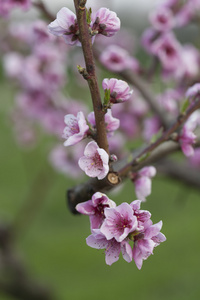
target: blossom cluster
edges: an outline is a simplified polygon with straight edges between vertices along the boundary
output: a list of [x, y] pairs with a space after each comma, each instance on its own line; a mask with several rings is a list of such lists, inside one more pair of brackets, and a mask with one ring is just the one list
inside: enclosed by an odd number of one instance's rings
[[197, 49], [191, 45], [182, 45], [177, 39], [173, 31], [175, 28], [184, 26], [190, 21], [194, 19], [200, 8], [200, 2], [191, 0], [182, 5], [181, 1], [165, 1], [159, 5], [157, 7], [150, 15], [149, 19], [152, 26], [145, 31], [142, 37], [142, 43], [147, 52], [156, 57], [159, 61], [162, 67], [163, 78], [174, 78], [177, 80], [184, 80], [196, 77], [198, 77], [199, 69], [200, 55]]
[[90, 219], [91, 235], [87, 237], [86, 242], [88, 246], [98, 249], [105, 249], [105, 256], [106, 264], [110, 265], [117, 261], [121, 252], [124, 259], [128, 262], [134, 260], [138, 269], [141, 269], [144, 260], [146, 260], [153, 252], [154, 248], [167, 239], [165, 237], [160, 231], [162, 227], [162, 220], [154, 225], [152, 221], [150, 212], [145, 210], [140, 210], [141, 200], [136, 200], [129, 204], [124, 202], [117, 207], [115, 202], [110, 199], [104, 194], [97, 192], [92, 196], [92, 199], [83, 203], [79, 203], [76, 207], [77, 211], [82, 214], [88, 215]]
[[[63, 138], [65, 138], [64, 146], [71, 146], [76, 144], [82, 140], [88, 137], [92, 137], [96, 130], [96, 126], [95, 115], [92, 111], [87, 117], [87, 121], [82, 111], [78, 112], [77, 116], [70, 114], [66, 115], [64, 120], [66, 125], [63, 132]], [[92, 177], [96, 177], [99, 179], [103, 179], [108, 174], [109, 170], [109, 157], [107, 153], [104, 149], [99, 148], [96, 142], [92, 141], [93, 142], [89, 142], [84, 151], [84, 155], [80, 158], [78, 163], [80, 167], [88, 176]], [[107, 106], [110, 107], [113, 103], [126, 102], [130, 97], [132, 93], [128, 84], [124, 81], [112, 78], [110, 79], [104, 79], [102, 83], [103, 88], [105, 92], [105, 97], [109, 97], [106, 100]], [[111, 137], [115, 131], [119, 128], [120, 123], [119, 119], [113, 117], [111, 109], [108, 109], [104, 119], [105, 119], [106, 128], [108, 137]]]
[[[49, 24], [49, 31], [56, 36], [62, 36], [66, 44], [80, 46], [81, 44], [79, 38], [79, 30], [77, 21], [76, 16], [72, 11], [65, 7], [63, 7], [57, 14], [57, 18]], [[91, 37], [95, 37], [95, 35], [100, 34], [110, 37], [114, 35], [120, 28], [120, 20], [117, 16], [116, 13], [106, 8], [100, 8], [96, 13], [92, 13], [90, 17], [89, 25]], [[91, 39], [94, 41], [94, 38]]]

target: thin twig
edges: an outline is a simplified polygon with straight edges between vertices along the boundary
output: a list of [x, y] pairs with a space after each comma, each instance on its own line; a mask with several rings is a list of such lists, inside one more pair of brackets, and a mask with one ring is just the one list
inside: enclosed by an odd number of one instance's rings
[[170, 177], [171, 178], [181, 181], [185, 184], [189, 185], [196, 188], [200, 188], [200, 170], [199, 168], [195, 168], [188, 164], [184, 163], [179, 163], [171, 159], [164, 159], [159, 162], [156, 166], [157, 171], [160, 173]]
[[193, 103], [187, 110], [184, 114], [180, 114], [177, 119], [168, 130], [164, 132], [162, 136], [155, 142], [151, 144], [147, 147], [140, 153], [139, 153], [137, 157], [136, 157], [128, 164], [120, 170], [118, 172], [119, 176], [126, 176], [133, 166], [138, 164], [138, 161], [145, 155], [152, 152], [155, 149], [161, 144], [169, 139], [172, 133], [176, 132], [176, 131], [190, 116], [193, 112], [200, 108], [200, 100], [197, 100], [199, 101]]
[[39, 2], [32, 2], [32, 5], [36, 7], [38, 9], [39, 9], [46, 19], [47, 19], [51, 22], [55, 20], [55, 16], [54, 16], [48, 11], [46, 7], [42, 1], [37, 1]]
[[126, 70], [120, 73], [120, 74], [123, 79], [135, 86], [144, 98], [149, 105], [152, 110], [159, 118], [164, 128], [168, 128], [171, 122], [171, 120], [169, 116], [159, 105], [158, 101], [156, 100], [154, 95], [147, 82], [141, 77], [137, 74], [130, 70]]

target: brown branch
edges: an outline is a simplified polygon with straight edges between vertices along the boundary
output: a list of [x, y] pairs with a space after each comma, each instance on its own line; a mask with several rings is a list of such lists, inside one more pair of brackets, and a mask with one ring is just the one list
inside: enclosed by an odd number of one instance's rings
[[192, 166], [185, 163], [177, 163], [176, 161], [168, 159], [165, 159], [155, 165], [158, 172], [169, 177], [180, 181], [188, 185], [199, 189], [200, 187], [200, 169], [192, 167]]
[[[78, 203], [86, 201], [90, 199], [95, 192], [105, 192], [111, 190], [116, 185], [111, 185], [109, 181], [107, 180], [103, 180], [99, 181], [98, 179], [94, 178], [93, 178], [80, 185], [78, 185], [73, 188], [68, 190], [67, 193], [67, 203], [69, 208], [72, 213], [77, 214], [75, 207]], [[146, 160], [137, 165], [133, 166], [131, 170], [136, 172], [137, 171], [147, 165], [155, 163], [155, 162], [164, 157], [179, 150], [180, 148], [178, 144], [174, 142], [168, 141], [155, 149]], [[126, 178], [125, 174], [123, 174], [121, 181]], [[115, 171], [117, 171], [117, 165], [114, 165]]]
[[39, 2], [32, 2], [32, 5], [36, 7], [36, 8], [40, 10], [44, 17], [47, 19], [51, 22], [55, 20], [55, 16], [54, 16], [48, 11], [46, 7], [42, 1], [37, 1]]
[[171, 123], [171, 119], [169, 115], [160, 107], [158, 101], [156, 100], [154, 95], [152, 91], [146, 81], [143, 79], [137, 74], [130, 70], [126, 70], [120, 73], [120, 74], [123, 79], [130, 83], [137, 88], [146, 101], [149, 105], [152, 110], [159, 118], [164, 128], [168, 128]]
[[189, 107], [185, 113], [179, 115], [177, 119], [168, 130], [166, 130], [160, 138], [155, 142], [151, 144], [142, 151], [128, 164], [124, 167], [118, 171], [119, 176], [123, 176], [122, 177], [127, 175], [129, 171], [131, 171], [134, 166], [138, 164], [138, 162], [144, 155], [148, 155], [150, 153], [155, 149], [161, 144], [166, 141], [170, 139], [171, 134], [177, 131], [181, 125], [185, 123], [185, 122], [190, 116], [193, 112], [200, 108], [200, 100], [199, 100], [190, 105]]
[[86, 1], [74, 0], [74, 3], [76, 11], [77, 19], [79, 30], [79, 38], [81, 42], [86, 66], [86, 70], [88, 74], [87, 79], [91, 95], [95, 117], [96, 122], [97, 136], [97, 142], [100, 148], [103, 148], [108, 154], [109, 152], [106, 130], [106, 127], [104, 119], [105, 112], [103, 112], [102, 107], [101, 97], [97, 80], [94, 58], [93, 55], [91, 38], [86, 18], [86, 10], [85, 5]]

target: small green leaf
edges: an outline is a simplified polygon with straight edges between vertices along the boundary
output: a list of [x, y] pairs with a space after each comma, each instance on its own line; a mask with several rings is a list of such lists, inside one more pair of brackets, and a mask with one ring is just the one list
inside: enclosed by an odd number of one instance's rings
[[77, 65], [77, 68], [79, 72], [82, 72], [83, 70], [83, 68], [79, 65]]
[[147, 158], [149, 157], [150, 153], [149, 152], [147, 153], [142, 155], [141, 157], [137, 158], [137, 162], [139, 163], [143, 161]]
[[190, 103], [190, 102], [187, 98], [183, 103], [181, 108], [181, 112], [182, 114], [185, 113]]
[[127, 158], [127, 163], [131, 163], [133, 159], [133, 155], [131, 153]]
[[110, 101], [110, 89], [106, 89], [105, 91], [104, 100], [104, 105], [107, 106], [108, 106], [108, 105]]
[[163, 128], [161, 127], [158, 132], [153, 135], [150, 141], [152, 143], [156, 142], [162, 135], [163, 131]]
[[92, 9], [90, 8], [88, 9], [86, 9], [86, 14], [87, 24], [90, 24], [91, 23], [91, 19]]

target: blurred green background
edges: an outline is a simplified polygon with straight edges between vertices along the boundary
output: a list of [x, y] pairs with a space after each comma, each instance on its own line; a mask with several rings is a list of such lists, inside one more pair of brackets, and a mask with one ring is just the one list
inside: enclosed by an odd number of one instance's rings
[[[153, 191], [147, 202], [143, 204], [141, 208], [151, 210], [153, 223], [163, 220], [163, 227], [162, 232], [167, 236], [167, 241], [155, 249], [154, 254], [145, 261], [140, 272], [133, 262], [129, 264], [121, 259], [110, 267], [106, 265], [103, 251], [99, 251], [88, 247], [85, 242], [85, 238], [90, 234], [89, 221], [86, 216], [74, 216], [68, 211], [65, 201], [65, 195], [66, 189], [72, 187], [76, 183], [51, 169], [47, 161], [47, 155], [52, 143], [51, 138], [42, 135], [38, 146], [30, 151], [24, 151], [19, 148], [14, 139], [12, 127], [8, 117], [13, 95], [8, 83], [1, 81], [0, 122], [1, 143], [0, 152], [1, 163], [0, 176], [1, 187], [0, 192], [0, 221], [13, 223], [16, 230], [16, 248], [22, 259], [28, 266], [31, 276], [51, 287], [55, 293], [55, 300], [78, 299], [84, 300], [89, 299], [101, 300], [114, 299], [164, 299], [177, 300], [200, 299], [200, 264], [199, 255], [200, 243], [199, 232], [200, 192], [185, 186], [179, 182], [157, 176], [153, 181]], [[130, 182], [126, 182], [120, 192], [109, 196], [118, 203], [125, 201], [130, 202], [135, 199], [134, 189]], [[0, 292], [0, 300], [12, 300], [11, 299]]]

